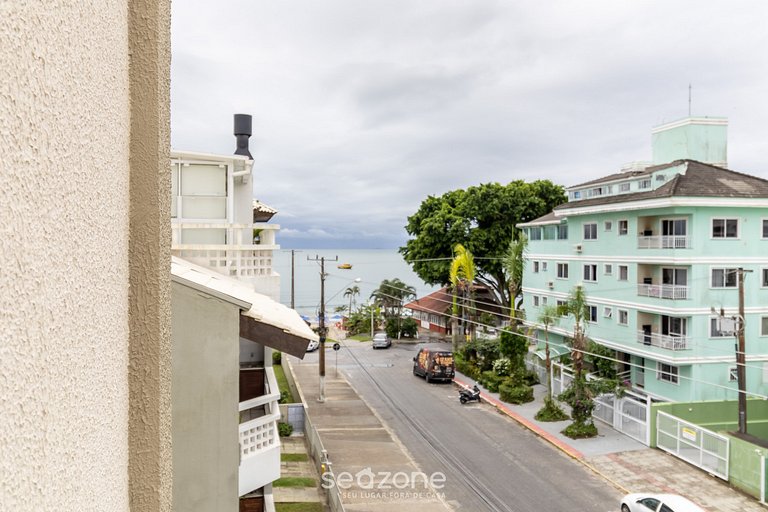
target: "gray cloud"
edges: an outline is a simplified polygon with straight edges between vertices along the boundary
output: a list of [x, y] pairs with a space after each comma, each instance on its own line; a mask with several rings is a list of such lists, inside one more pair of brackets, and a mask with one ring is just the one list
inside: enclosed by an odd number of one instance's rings
[[235, 111], [254, 114], [255, 196], [278, 209], [284, 247], [390, 247], [403, 243], [406, 219], [426, 196], [485, 182], [546, 178], [569, 185], [616, 171], [625, 162], [650, 158], [650, 127], [688, 114], [688, 84], [693, 82], [693, 114], [729, 116], [730, 167], [766, 177], [763, 155], [766, 136], [764, 91], [768, 89], [768, 43], [763, 25], [768, 9], [763, 1], [739, 2], [737, 11], [731, 2], [662, 1], [626, 2], [605, 1], [524, 3], [497, 1], [471, 2], [450, 0], [398, 1], [252, 2], [244, 0], [216, 3], [191, 0], [173, 4], [172, 141], [174, 148], [223, 153], [232, 152], [231, 116]]

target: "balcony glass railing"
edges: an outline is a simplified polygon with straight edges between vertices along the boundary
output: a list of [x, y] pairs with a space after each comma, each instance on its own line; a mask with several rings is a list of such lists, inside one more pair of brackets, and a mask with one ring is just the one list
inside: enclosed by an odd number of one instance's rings
[[682, 249], [691, 248], [691, 241], [689, 236], [638, 236], [638, 249]]
[[663, 285], [643, 284], [638, 284], [637, 292], [639, 296], [648, 297], [677, 300], [682, 299], [688, 299], [688, 286], [661, 284]]
[[643, 331], [637, 331], [637, 342], [647, 346], [651, 346], [673, 351], [686, 350], [690, 349], [690, 339], [688, 336], [672, 334], [647, 333]]

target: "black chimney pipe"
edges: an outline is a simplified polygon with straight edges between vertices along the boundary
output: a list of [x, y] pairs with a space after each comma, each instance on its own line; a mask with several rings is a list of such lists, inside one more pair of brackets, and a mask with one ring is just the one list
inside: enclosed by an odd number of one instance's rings
[[246, 156], [250, 159], [254, 160], [249, 150], [249, 139], [252, 134], [252, 116], [247, 114], [234, 114], [234, 134], [236, 138], [236, 150], [234, 154]]

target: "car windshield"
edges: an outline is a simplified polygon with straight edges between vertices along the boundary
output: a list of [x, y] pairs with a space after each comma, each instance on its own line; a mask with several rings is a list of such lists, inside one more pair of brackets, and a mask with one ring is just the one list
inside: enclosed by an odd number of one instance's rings
[[385, 334], [377, 333], [379, 334], [375, 334], [374, 339], [375, 340], [385, 340], [386, 338], [386, 334]]

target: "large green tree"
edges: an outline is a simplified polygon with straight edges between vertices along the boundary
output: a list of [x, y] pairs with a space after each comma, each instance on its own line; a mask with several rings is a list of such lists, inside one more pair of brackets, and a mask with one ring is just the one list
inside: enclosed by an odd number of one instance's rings
[[563, 187], [546, 180], [541, 180], [530, 183], [518, 180], [505, 185], [490, 183], [448, 192], [439, 197], [430, 196], [422, 202], [417, 212], [408, 218], [406, 229], [411, 238], [399, 250], [422, 280], [430, 284], [447, 286], [450, 282], [450, 268], [455, 244], [461, 244], [474, 255], [476, 267], [475, 280], [489, 287], [503, 306], [510, 306], [511, 300], [507, 273], [504, 264], [504, 258], [512, 240], [517, 240], [519, 233], [516, 224], [530, 221], [544, 215], [566, 200]]

